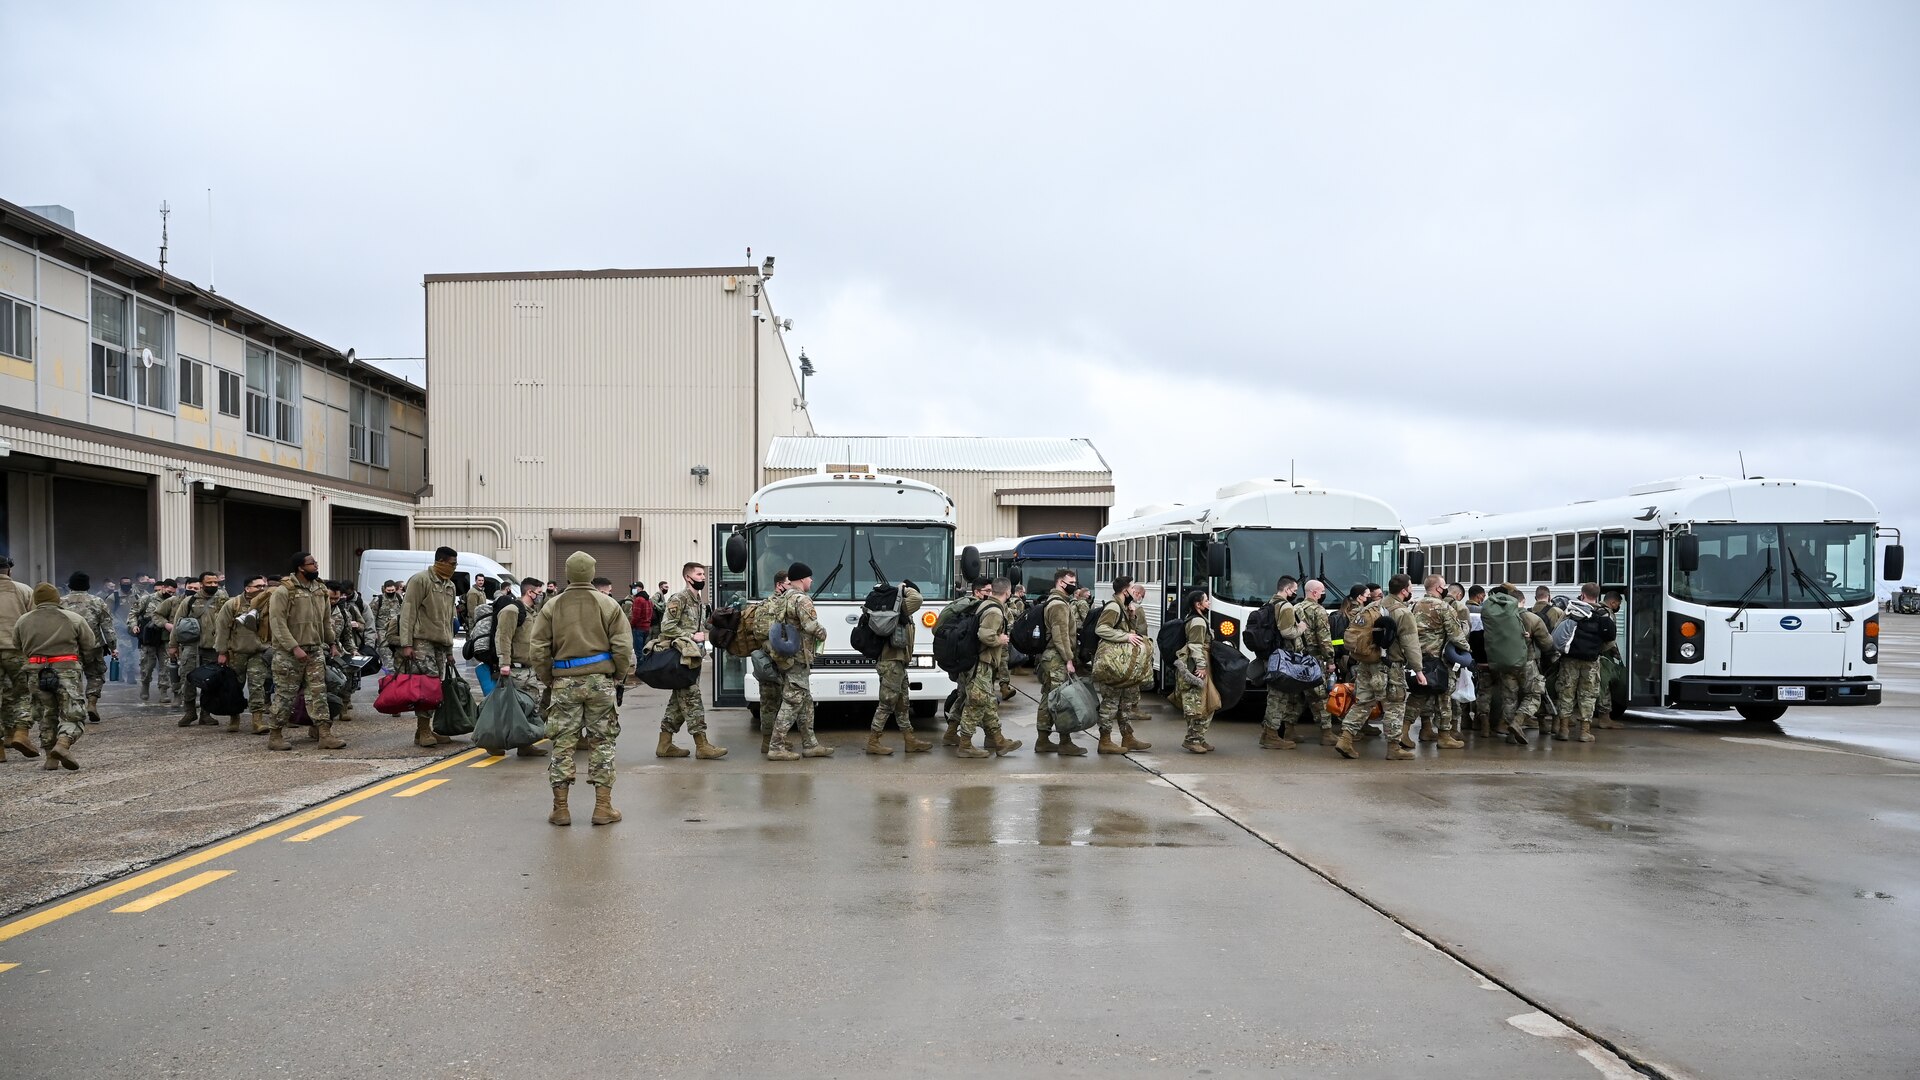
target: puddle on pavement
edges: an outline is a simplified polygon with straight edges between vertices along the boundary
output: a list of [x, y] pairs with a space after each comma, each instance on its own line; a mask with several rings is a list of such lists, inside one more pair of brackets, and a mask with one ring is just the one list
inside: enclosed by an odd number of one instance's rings
[[[1126, 848], [1216, 846], [1223, 840], [1208, 824], [1182, 818], [1160, 818], [1126, 809], [1088, 804], [1085, 790], [1067, 784], [1042, 784], [1017, 787], [983, 785], [957, 788], [948, 793], [920, 800], [926, 811], [945, 819], [934, 833], [933, 843], [954, 846], [1122, 847]], [[873, 839], [882, 843], [915, 842], [909, 831], [893, 827], [887, 819], [899, 816], [896, 806], [880, 806]], [[877, 803], [891, 798], [878, 795]]]

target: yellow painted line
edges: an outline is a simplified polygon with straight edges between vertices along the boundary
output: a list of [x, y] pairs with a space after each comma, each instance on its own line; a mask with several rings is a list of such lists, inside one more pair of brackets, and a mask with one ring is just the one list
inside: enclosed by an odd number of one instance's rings
[[396, 792], [393, 797], [400, 798], [416, 796], [448, 782], [444, 777], [425, 781], [403, 791]]
[[330, 832], [361, 819], [359, 816], [343, 815], [314, 828], [287, 838], [284, 842], [305, 842], [313, 840], [325, 835]]
[[207, 871], [147, 895], [135, 901], [114, 909], [114, 913], [137, 913], [144, 912], [232, 874], [231, 870]]
[[467, 767], [476, 769], [488, 767], [501, 761], [505, 760], [505, 755], [497, 756], [490, 755], [480, 760], [472, 763]]
[[5, 941], [142, 888], [196, 866], [200, 866], [252, 844], [305, 826], [338, 810], [410, 783], [419, 778], [463, 763], [486, 752], [477, 748], [450, 757], [418, 770], [380, 782], [284, 820], [276, 822], [121, 880], [104, 885], [88, 893], [0, 925], [0, 941]]
[[0, 974], [19, 966], [17, 963], [0, 963]]

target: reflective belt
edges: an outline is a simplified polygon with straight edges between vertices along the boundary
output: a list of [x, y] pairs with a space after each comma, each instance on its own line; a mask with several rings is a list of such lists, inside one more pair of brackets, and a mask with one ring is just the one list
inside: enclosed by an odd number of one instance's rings
[[555, 661], [552, 666], [556, 670], [563, 670], [605, 662], [611, 661], [612, 657], [610, 652], [603, 652], [593, 655], [565, 660]]
[[44, 656], [29, 657], [27, 663], [32, 664], [44, 664], [68, 662], [79, 662], [81, 658], [77, 655]]

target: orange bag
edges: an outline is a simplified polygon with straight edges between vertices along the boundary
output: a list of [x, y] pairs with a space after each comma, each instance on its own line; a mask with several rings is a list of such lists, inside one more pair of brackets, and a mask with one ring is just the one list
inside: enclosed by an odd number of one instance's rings
[[1328, 695], [1327, 704], [1328, 714], [1337, 719], [1343, 719], [1352, 706], [1355, 694], [1352, 683], [1336, 683]]

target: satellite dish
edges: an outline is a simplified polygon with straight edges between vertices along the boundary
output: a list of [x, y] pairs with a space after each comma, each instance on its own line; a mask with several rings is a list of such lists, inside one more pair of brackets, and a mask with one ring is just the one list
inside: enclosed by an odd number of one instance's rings
[[143, 366], [149, 368], [153, 365], [153, 354], [150, 348], [143, 347], [140, 354], [140, 359]]

